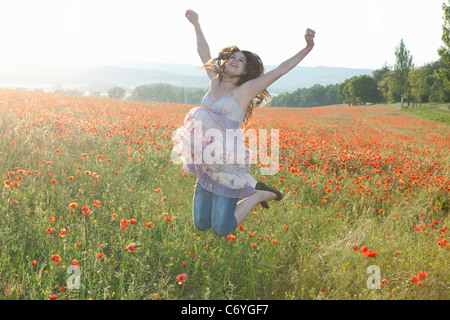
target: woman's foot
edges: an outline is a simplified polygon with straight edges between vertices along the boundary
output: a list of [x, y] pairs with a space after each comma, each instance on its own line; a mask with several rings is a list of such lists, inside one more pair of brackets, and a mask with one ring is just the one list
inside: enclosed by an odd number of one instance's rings
[[[282, 199], [282, 193], [277, 190], [268, 186], [265, 184], [261, 182], [257, 182], [255, 189], [258, 190], [263, 191], [264, 193], [268, 192], [272, 193], [270, 201], [271, 200], [276, 200], [278, 201]], [[266, 201], [263, 201], [259, 204], [261, 204], [261, 206], [267, 209], [269, 208], [269, 206]], [[273, 199], [273, 194], [277, 195], [275, 199]]]
[[274, 193], [276, 196], [277, 197], [273, 200], [279, 201], [282, 199], [282, 195], [281, 192], [276, 189], [269, 186], [259, 181], [256, 184], [255, 189], [257, 190], [268, 191]]

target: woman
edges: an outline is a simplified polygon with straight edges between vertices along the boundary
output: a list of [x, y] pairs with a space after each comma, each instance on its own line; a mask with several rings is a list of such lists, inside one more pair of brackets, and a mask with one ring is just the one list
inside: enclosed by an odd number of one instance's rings
[[267, 87], [296, 66], [313, 49], [315, 32], [308, 28], [305, 37], [307, 46], [291, 58], [283, 62], [275, 69], [265, 74], [261, 59], [254, 53], [239, 50], [235, 45], [221, 50], [217, 58], [211, 59], [210, 49], [199, 24], [198, 14], [191, 10], [187, 10], [185, 16], [195, 28], [198, 53], [203, 63], [210, 81], [210, 89], [202, 101], [202, 106], [191, 109], [184, 119], [184, 123], [174, 134], [172, 140], [174, 147], [172, 155], [177, 154], [183, 162], [183, 170], [198, 175], [193, 200], [193, 218], [195, 227], [202, 232], [211, 228], [219, 236], [225, 236], [232, 232], [245, 218], [255, 205], [260, 204], [268, 209], [267, 201], [281, 200], [282, 194], [277, 190], [255, 180], [250, 174], [250, 151], [246, 148], [243, 153], [246, 161], [237, 163], [228, 160], [237, 154], [234, 146], [222, 148], [219, 153], [215, 147], [212, 153], [216, 161], [206, 161], [206, 151], [221, 137], [216, 133], [221, 133], [225, 136], [227, 130], [234, 129], [238, 140], [243, 137], [240, 127], [243, 122], [247, 123], [251, 116], [253, 109], [270, 98]]

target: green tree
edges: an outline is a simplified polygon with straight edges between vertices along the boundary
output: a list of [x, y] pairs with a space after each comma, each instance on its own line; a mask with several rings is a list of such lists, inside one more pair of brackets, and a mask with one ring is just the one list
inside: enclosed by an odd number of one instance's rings
[[430, 94], [430, 90], [431, 88], [428, 82], [429, 72], [428, 68], [425, 66], [418, 68], [413, 68], [409, 73], [409, 80], [411, 91], [411, 98], [413, 98], [417, 108], [417, 103], [421, 104], [423, 102], [427, 101]]
[[382, 68], [378, 69], [373, 72], [373, 77], [377, 84], [377, 88], [379, 92], [379, 98], [383, 100], [385, 104], [386, 103], [387, 103], [388, 98], [389, 86], [388, 80], [389, 72], [390, 74], [392, 68], [385, 62], [382, 67]]
[[[402, 38], [398, 47], [397, 45], [395, 52], [396, 58], [396, 62], [393, 73], [389, 77], [389, 86], [392, 93], [401, 97], [409, 99], [410, 88], [408, 79], [408, 75], [413, 66], [412, 59], [409, 51], [406, 48]], [[402, 107], [403, 105], [403, 98], [402, 100]]]
[[450, 102], [450, 89], [446, 87], [442, 79], [438, 77], [437, 77], [433, 83], [431, 87], [429, 99], [430, 102], [441, 103], [446, 103]]
[[126, 90], [120, 87], [114, 87], [110, 89], [109, 89], [108, 93], [108, 97], [110, 98], [117, 99], [121, 99], [125, 96]]
[[362, 105], [368, 102], [372, 102], [373, 103], [379, 100], [378, 94], [377, 85], [376, 81], [371, 77], [367, 75], [361, 75], [361, 76], [353, 78], [350, 84], [350, 92], [356, 104]]
[[377, 88], [379, 92], [380, 98], [385, 102], [383, 103], [387, 104], [389, 95], [389, 86], [388, 75], [387, 77], [383, 79], [377, 83]]
[[341, 101], [346, 104], [350, 105], [353, 103], [352, 98], [350, 92], [350, 82], [352, 78], [346, 80], [340, 84], [338, 91], [338, 96], [340, 100]]
[[[446, 66], [450, 67], [450, 0], [448, 0], [448, 5], [445, 3], [443, 3], [442, 8], [444, 12], [444, 23], [442, 27], [443, 31], [442, 39], [444, 43], [444, 46], [442, 46], [438, 49], [438, 53], [442, 60]], [[439, 77], [443, 82], [447, 89], [450, 89], [450, 70], [444, 68], [440, 68], [437, 73]]]
[[375, 70], [372, 75], [373, 75], [374, 80], [378, 83], [382, 81], [388, 77], [388, 75], [392, 68], [385, 62], [382, 67], [382, 68]]
[[344, 103], [351, 105], [362, 105], [368, 102], [375, 102], [379, 101], [379, 95], [375, 79], [367, 75], [362, 75], [360, 76], [356, 76], [346, 80], [341, 84], [338, 91], [339, 99]]

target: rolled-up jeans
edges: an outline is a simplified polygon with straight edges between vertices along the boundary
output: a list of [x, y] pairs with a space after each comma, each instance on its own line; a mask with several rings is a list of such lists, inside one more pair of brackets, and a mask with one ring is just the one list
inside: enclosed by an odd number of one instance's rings
[[237, 226], [237, 221], [234, 214], [237, 204], [238, 198], [232, 198], [226, 197], [212, 193], [202, 188], [197, 179], [195, 186], [195, 189], [193, 203], [193, 220], [196, 228], [201, 231], [205, 231], [211, 228], [216, 235], [221, 236], [226, 236], [232, 232]]

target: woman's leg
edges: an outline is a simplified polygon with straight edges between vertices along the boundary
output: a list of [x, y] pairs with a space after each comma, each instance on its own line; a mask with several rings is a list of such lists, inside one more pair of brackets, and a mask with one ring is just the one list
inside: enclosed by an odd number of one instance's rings
[[250, 196], [239, 201], [234, 212], [235, 217], [238, 225], [242, 223], [242, 222], [251, 211], [253, 207], [260, 203], [264, 201], [268, 201], [276, 199], [276, 194], [272, 192], [263, 190], [256, 190], [256, 193]]
[[214, 232], [219, 236], [225, 236], [231, 233], [245, 218], [252, 209], [256, 205], [263, 201], [275, 200], [277, 194], [267, 191], [258, 190], [255, 194], [243, 199], [238, 202], [239, 199], [235, 198], [229, 198], [214, 194], [212, 204], [211, 225]]
[[225, 236], [231, 233], [238, 225], [236, 218], [234, 214], [236, 207], [238, 199], [236, 198], [230, 198], [218, 195], [214, 195], [213, 199], [212, 210], [212, 216], [211, 221], [212, 229], [216, 235], [221, 236]]
[[212, 224], [211, 223], [211, 216], [213, 200], [213, 194], [206, 190], [201, 187], [197, 179], [195, 186], [194, 196], [193, 201], [193, 218], [194, 224], [197, 229], [201, 231], [205, 231], [211, 228]]

